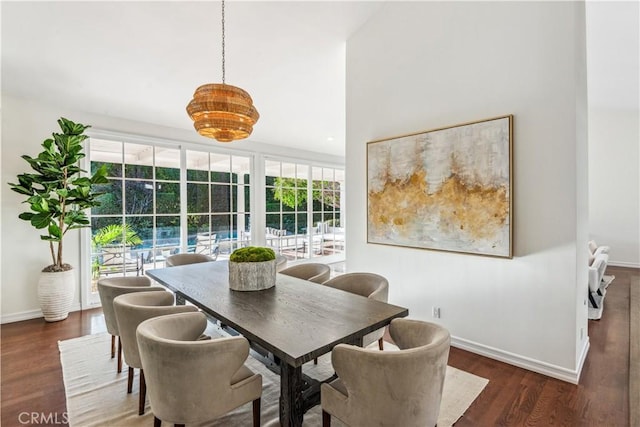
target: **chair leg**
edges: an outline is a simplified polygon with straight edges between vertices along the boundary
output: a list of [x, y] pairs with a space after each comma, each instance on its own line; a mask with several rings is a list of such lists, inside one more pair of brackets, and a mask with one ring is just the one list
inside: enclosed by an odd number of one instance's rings
[[132, 389], [134, 373], [134, 369], [131, 367], [129, 367], [128, 370], [127, 388], [127, 392], [128, 394], [132, 393]]
[[174, 427], [185, 427], [185, 425], [183, 424], [174, 424]]
[[118, 356], [117, 372], [120, 373], [122, 372], [122, 345], [120, 337], [118, 337], [118, 353], [117, 358]]
[[260, 427], [260, 415], [261, 399], [259, 398], [253, 401], [253, 426], [256, 427]]
[[111, 358], [113, 359], [115, 356], [115, 339], [116, 337], [112, 335], [111, 338]]
[[323, 410], [322, 413], [322, 426], [325, 427], [330, 427], [331, 425], [331, 415]]
[[314, 360], [314, 365], [317, 365], [318, 364], [318, 360], [316, 357]]
[[140, 373], [139, 402], [139, 415], [143, 415], [145, 411], [146, 393], [146, 382], [144, 377], [144, 373], [143, 369], [140, 369]]
[[379, 348], [380, 351], [384, 350], [384, 343], [383, 338], [379, 338], [378, 342]]
[[156, 417], [154, 415], [154, 427], [161, 427], [162, 421]]

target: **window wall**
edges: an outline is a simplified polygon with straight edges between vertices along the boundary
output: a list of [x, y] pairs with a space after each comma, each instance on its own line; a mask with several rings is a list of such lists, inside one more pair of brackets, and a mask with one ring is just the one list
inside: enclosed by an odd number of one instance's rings
[[271, 247], [277, 252], [292, 260], [303, 258], [310, 258], [344, 252], [344, 230], [341, 226], [341, 198], [345, 172], [341, 169], [314, 166], [307, 164], [267, 159], [265, 163], [265, 201], [266, 245]]
[[[210, 151], [190, 144], [181, 145], [167, 141], [142, 141], [135, 137], [130, 141], [108, 137], [89, 139], [87, 168], [94, 171], [103, 164], [107, 166], [109, 183], [97, 186], [101, 205], [90, 210], [91, 229], [87, 239], [91, 241], [91, 295], [95, 296], [97, 279], [101, 277], [143, 275], [145, 270], [164, 267], [166, 258], [175, 253], [186, 252], [207, 254], [215, 259], [226, 259], [235, 248], [252, 244], [270, 246], [291, 260], [315, 257], [344, 252], [344, 230], [341, 226], [341, 204], [344, 178], [343, 170], [303, 163], [264, 158], [258, 154]], [[253, 195], [257, 185], [265, 195], [265, 205]], [[266, 229], [252, 230], [252, 221], [261, 225], [264, 217]], [[254, 180], [256, 169], [267, 172]], [[254, 212], [254, 202], [258, 203], [259, 213]]]

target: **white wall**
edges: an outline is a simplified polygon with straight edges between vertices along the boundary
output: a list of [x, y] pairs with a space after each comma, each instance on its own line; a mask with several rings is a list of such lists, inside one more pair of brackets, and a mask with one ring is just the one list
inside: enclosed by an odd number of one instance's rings
[[640, 268], [640, 125], [639, 112], [635, 110], [619, 110], [591, 108], [589, 114], [589, 205], [590, 237], [599, 244], [611, 246], [609, 263], [615, 265]]
[[[41, 143], [55, 131], [59, 131], [56, 120], [63, 116], [80, 123], [92, 125], [94, 129], [114, 131], [206, 145], [219, 143], [198, 136], [196, 132], [165, 127], [77, 111], [70, 111], [67, 107], [45, 105], [41, 103], [9, 96], [2, 93], [1, 187], [0, 194], [1, 206], [0, 311], [2, 323], [41, 316], [37, 296], [37, 283], [40, 270], [51, 263], [47, 243], [40, 240], [40, 233], [18, 218], [19, 213], [29, 209], [22, 203], [23, 197], [9, 189], [6, 183], [16, 181], [16, 175], [30, 170], [28, 164], [19, 157], [24, 154], [35, 156], [42, 150]], [[343, 164], [344, 158], [247, 141], [241, 141], [233, 144], [234, 150], [274, 155], [297, 159], [311, 159], [315, 162], [335, 164]], [[71, 233], [65, 237], [64, 246], [65, 250], [64, 261], [75, 266], [78, 286], [81, 279], [80, 232]], [[77, 288], [73, 309], [80, 309], [80, 294]]]
[[[347, 203], [347, 271], [374, 271], [389, 278], [391, 302], [408, 307], [411, 317], [432, 321], [431, 307], [441, 307], [441, 323], [451, 331], [455, 345], [575, 383], [588, 348], [586, 308], [586, 255], [587, 229], [586, 100], [584, 4], [577, 2], [413, 2], [388, 3], [347, 42], [347, 111], [346, 184], [350, 194]], [[497, 116], [514, 113], [514, 256], [512, 260], [370, 244], [366, 244], [366, 141]]]

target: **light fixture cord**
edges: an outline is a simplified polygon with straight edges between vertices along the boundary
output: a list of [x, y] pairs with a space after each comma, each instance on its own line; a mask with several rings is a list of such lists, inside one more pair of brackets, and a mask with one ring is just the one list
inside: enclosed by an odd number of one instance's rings
[[222, 21], [221, 19], [222, 27], [222, 84], [225, 84], [225, 1], [223, 0], [221, 1], [222, 5]]

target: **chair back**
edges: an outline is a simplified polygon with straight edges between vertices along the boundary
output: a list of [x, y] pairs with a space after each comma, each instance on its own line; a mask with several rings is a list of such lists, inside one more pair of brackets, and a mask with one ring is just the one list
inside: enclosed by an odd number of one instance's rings
[[608, 259], [608, 254], [599, 254], [595, 259], [589, 268], [588, 276], [588, 280], [589, 288], [591, 292], [595, 292], [599, 289], [605, 272], [607, 267]]
[[262, 377], [253, 373], [243, 365], [249, 355], [249, 342], [241, 336], [197, 341], [207, 325], [205, 314], [199, 313], [182, 313], [150, 319], [140, 324], [137, 331], [137, 336], [151, 407], [154, 415], [162, 421], [181, 424], [198, 423], [214, 419], [225, 413], [260, 397], [262, 390]]
[[341, 344], [335, 347], [332, 353], [333, 366], [339, 378], [337, 384], [322, 384], [322, 408], [349, 425], [408, 426], [435, 426], [438, 418], [450, 346], [450, 333], [444, 328], [435, 324], [416, 320], [402, 319], [394, 319], [390, 326], [390, 332], [400, 351], [379, 351]]
[[388, 302], [388, 292], [389, 284], [387, 279], [380, 275], [374, 273], [354, 272], [352, 273], [346, 273], [335, 277], [323, 283], [323, 285], [339, 289], [379, 301]]
[[148, 319], [169, 314], [198, 311], [196, 307], [189, 305], [182, 305], [174, 306], [174, 296], [171, 292], [163, 291], [136, 293], [121, 295], [115, 298], [113, 303], [121, 339], [125, 361], [129, 367], [136, 368], [142, 368], [136, 336], [136, 329], [141, 322]]
[[204, 254], [194, 253], [181, 253], [171, 255], [166, 258], [166, 266], [171, 267], [191, 264], [198, 263], [214, 261], [214, 259], [209, 256]]
[[318, 263], [305, 263], [292, 266], [281, 270], [279, 273], [317, 283], [322, 283], [329, 279], [331, 271], [329, 265]]
[[151, 286], [152, 282], [147, 276], [127, 276], [125, 277], [119, 277], [103, 278], [99, 279], [97, 285], [106, 325], [108, 333], [114, 336], [120, 336], [118, 326], [113, 306], [113, 300], [118, 296], [124, 294], [138, 292], [159, 291], [165, 289], [159, 286]]
[[276, 255], [276, 272], [280, 272], [286, 268], [287, 263], [287, 259], [285, 256], [281, 255]]

